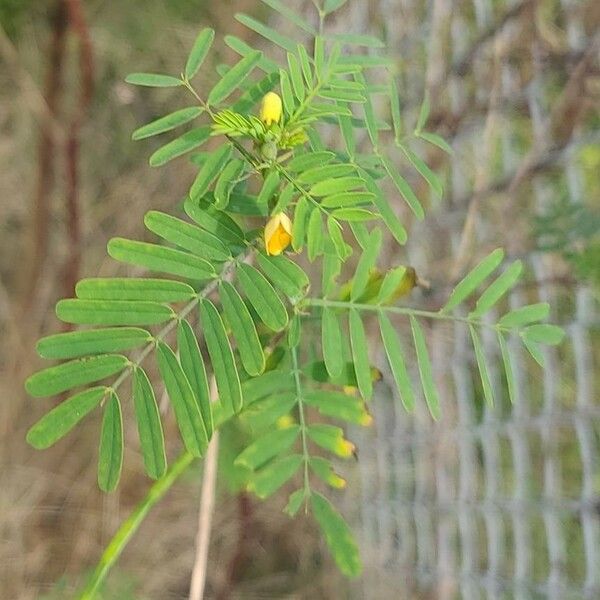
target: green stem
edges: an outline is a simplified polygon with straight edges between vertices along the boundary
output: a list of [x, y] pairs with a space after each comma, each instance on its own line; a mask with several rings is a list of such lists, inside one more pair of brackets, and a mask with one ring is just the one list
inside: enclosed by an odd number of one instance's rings
[[175, 482], [186, 470], [195, 458], [185, 451], [172, 465], [166, 474], [154, 483], [144, 498], [137, 506], [131, 514], [121, 525], [106, 548], [100, 560], [79, 597], [79, 600], [93, 600], [99, 587], [148, 513], [172, 486]]
[[341, 301], [317, 298], [308, 298], [303, 301], [303, 305], [308, 306], [316, 306], [345, 309], [348, 310], [352, 308], [362, 311], [378, 312], [384, 312], [409, 316], [418, 316], [430, 319], [443, 320], [455, 322], [457, 321], [480, 327], [489, 327], [498, 331], [509, 331], [512, 329], [496, 324], [491, 324], [477, 318], [462, 317], [447, 313], [422, 310], [405, 307], [390, 306], [377, 304], [370, 304]]
[[300, 379], [300, 374], [297, 350], [294, 346], [291, 350], [292, 367], [294, 375], [295, 389], [297, 397], [299, 418], [301, 433], [302, 448], [304, 460], [304, 491], [306, 499], [310, 495], [309, 462], [308, 444], [306, 430], [306, 423], [304, 410], [302, 385]]

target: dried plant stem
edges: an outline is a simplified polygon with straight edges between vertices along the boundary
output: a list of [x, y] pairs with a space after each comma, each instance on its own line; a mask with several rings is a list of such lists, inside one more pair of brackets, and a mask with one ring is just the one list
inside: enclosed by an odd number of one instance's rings
[[[196, 542], [196, 554], [191, 579], [189, 600], [203, 600], [207, 571], [208, 554], [213, 514], [214, 510], [218, 456], [218, 431], [215, 431], [209, 444], [205, 459], [198, 519], [198, 528]], [[215, 402], [217, 394], [216, 382], [213, 374], [210, 385], [211, 401]]]
[[189, 600], [203, 600], [207, 571], [207, 564], [213, 513], [214, 511], [218, 451], [218, 432], [215, 431], [209, 444], [205, 460], [199, 511], [198, 518], [198, 529], [196, 541], [196, 555], [191, 579]]

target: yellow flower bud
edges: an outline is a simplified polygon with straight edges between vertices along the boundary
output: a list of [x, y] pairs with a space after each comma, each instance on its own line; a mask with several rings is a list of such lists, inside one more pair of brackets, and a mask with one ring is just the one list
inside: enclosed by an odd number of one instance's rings
[[336, 449], [338, 456], [347, 458], [355, 454], [356, 449], [355, 445], [351, 442], [342, 438], [338, 440], [337, 447]]
[[267, 126], [280, 121], [282, 114], [282, 101], [279, 95], [273, 92], [268, 92], [263, 98], [260, 110], [259, 116], [262, 122]]
[[291, 242], [292, 236], [292, 223], [288, 216], [283, 213], [279, 213], [272, 216], [265, 226], [264, 235], [265, 247], [268, 255], [279, 255], [288, 247]]

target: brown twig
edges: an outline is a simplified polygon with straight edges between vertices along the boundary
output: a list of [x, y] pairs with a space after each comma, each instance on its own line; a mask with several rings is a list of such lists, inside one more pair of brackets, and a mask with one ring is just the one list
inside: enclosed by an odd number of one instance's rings
[[79, 198], [79, 165], [80, 131], [92, 98], [93, 90], [93, 62], [92, 47], [86, 20], [79, 0], [64, 0], [68, 16], [69, 25], [78, 37], [79, 45], [79, 64], [81, 84], [81, 92], [78, 105], [69, 127], [66, 145], [66, 179], [67, 183], [66, 198], [67, 221], [70, 251], [66, 261], [64, 277], [64, 295], [71, 295], [79, 276], [81, 256], [81, 232]]
[[[54, 184], [54, 162], [56, 150], [56, 140], [52, 122], [48, 117], [41, 121], [38, 154], [38, 172], [35, 196], [33, 205], [32, 230], [33, 240], [30, 258], [27, 262], [29, 269], [25, 279], [22, 307], [22, 312], [27, 312], [33, 302], [38, 283], [48, 251], [50, 216], [50, 197]], [[52, 39], [50, 44], [49, 63], [45, 87], [44, 98], [50, 118], [56, 118], [60, 96], [65, 49], [65, 41], [68, 23], [65, 4], [61, 0], [57, 5], [52, 18]]]
[[[208, 555], [216, 490], [216, 482], [218, 462], [218, 452], [219, 442], [218, 431], [214, 431], [205, 456], [201, 495], [198, 518], [198, 526], [196, 542], [196, 554], [191, 578], [189, 600], [203, 600], [207, 574]], [[217, 394], [216, 381], [213, 374], [210, 384], [210, 394], [212, 403], [217, 400]]]

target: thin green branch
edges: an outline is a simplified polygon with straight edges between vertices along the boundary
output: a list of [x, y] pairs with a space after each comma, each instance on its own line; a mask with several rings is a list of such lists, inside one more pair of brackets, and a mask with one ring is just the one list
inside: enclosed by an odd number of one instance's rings
[[378, 313], [383, 312], [408, 316], [423, 317], [423, 318], [456, 322], [461, 322], [478, 327], [488, 327], [498, 331], [509, 332], [510, 328], [495, 324], [488, 323], [478, 318], [463, 317], [436, 311], [421, 310], [408, 307], [388, 306], [387, 305], [359, 303], [316, 298], [305, 298], [302, 303], [303, 306], [314, 306], [336, 308], [348, 310], [352, 308], [356, 309], [360, 311], [374, 312]]
[[304, 473], [303, 477], [305, 498], [308, 498], [311, 492], [310, 488], [309, 471], [309, 460], [308, 445], [306, 429], [307, 429], [305, 417], [302, 384], [300, 378], [300, 372], [296, 346], [290, 350], [291, 356], [293, 373], [298, 406], [299, 419], [301, 430], [301, 435], [302, 449], [304, 461]]
[[79, 600], [93, 600], [99, 587], [133, 536], [148, 513], [173, 485], [178, 478], [182, 475], [193, 461], [194, 457], [185, 451], [172, 465], [166, 474], [152, 485], [145, 497], [137, 506], [131, 514], [121, 525], [106, 548], [96, 568], [90, 577], [84, 589], [79, 596]]

